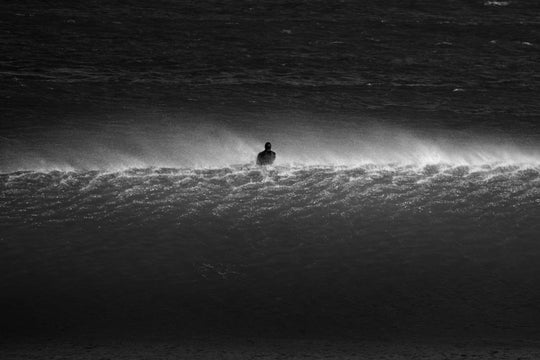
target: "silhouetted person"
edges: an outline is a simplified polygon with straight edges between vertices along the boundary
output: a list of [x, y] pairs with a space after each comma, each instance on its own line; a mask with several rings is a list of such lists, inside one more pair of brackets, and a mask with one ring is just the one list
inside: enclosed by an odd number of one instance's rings
[[265, 145], [265, 150], [259, 153], [257, 157], [257, 165], [271, 165], [274, 161], [276, 157], [276, 156], [275, 152], [271, 151], [271, 144], [272, 143], [268, 142]]

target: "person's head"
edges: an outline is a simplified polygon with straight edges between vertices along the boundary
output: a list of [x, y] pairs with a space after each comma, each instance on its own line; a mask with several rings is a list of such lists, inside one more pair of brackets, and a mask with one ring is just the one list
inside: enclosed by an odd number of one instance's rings
[[271, 150], [271, 144], [270, 142], [266, 142], [265, 145], [265, 150]]

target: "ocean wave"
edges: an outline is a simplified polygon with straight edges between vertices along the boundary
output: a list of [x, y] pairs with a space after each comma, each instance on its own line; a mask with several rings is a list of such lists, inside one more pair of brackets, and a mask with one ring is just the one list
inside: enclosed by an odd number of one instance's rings
[[[468, 132], [420, 131], [358, 121], [333, 119], [294, 118], [278, 114], [274, 117], [235, 121], [235, 126], [220, 120], [191, 118], [168, 119], [143, 127], [144, 121], [106, 125], [89, 125], [89, 129], [55, 129], [35, 135], [21, 135], [17, 141], [3, 140], [0, 162], [0, 220], [11, 226], [91, 225], [91, 232], [108, 225], [113, 232], [147, 226], [145, 232], [154, 226], [192, 236], [207, 227], [209, 234], [200, 236], [219, 238], [224, 229], [243, 229], [241, 237], [260, 232], [263, 225], [278, 232], [285, 225], [290, 229], [331, 234], [366, 229], [384, 219], [399, 219], [408, 223], [406, 229], [415, 229], [415, 224], [426, 220], [455, 218], [454, 225], [468, 223], [461, 218], [482, 219], [489, 213], [491, 223], [503, 217], [510, 227], [520, 222], [517, 218], [538, 219], [540, 192], [540, 151], [535, 135], [498, 136]], [[260, 167], [254, 165], [255, 156], [268, 139], [278, 155], [274, 166]]]

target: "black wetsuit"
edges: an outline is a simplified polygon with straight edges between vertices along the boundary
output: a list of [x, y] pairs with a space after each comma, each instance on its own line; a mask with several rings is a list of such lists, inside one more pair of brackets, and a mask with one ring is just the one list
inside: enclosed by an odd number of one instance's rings
[[260, 152], [257, 157], [257, 165], [271, 165], [274, 161], [276, 157], [276, 153], [270, 150], [266, 150], [261, 152]]

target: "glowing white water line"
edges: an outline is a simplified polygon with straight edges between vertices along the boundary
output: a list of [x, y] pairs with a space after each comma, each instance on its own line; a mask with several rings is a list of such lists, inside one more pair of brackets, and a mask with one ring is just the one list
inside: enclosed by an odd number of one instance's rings
[[317, 123], [283, 123], [273, 124], [267, 129], [259, 127], [240, 129], [221, 124], [175, 125], [143, 127], [135, 125], [128, 127], [110, 127], [103, 125], [91, 132], [82, 130], [51, 130], [29, 140], [24, 139], [14, 142], [1, 141], [0, 173], [22, 170], [49, 171], [93, 170], [118, 171], [134, 168], [162, 167], [181, 168], [221, 168], [237, 165], [253, 164], [257, 153], [262, 150], [263, 143], [270, 140], [277, 155], [276, 165], [289, 166], [337, 166], [354, 167], [368, 165], [385, 166], [389, 165], [422, 167], [434, 164], [446, 164], [452, 166], [479, 166], [488, 165], [509, 166], [518, 165], [540, 167], [540, 144], [513, 137], [478, 136], [454, 132], [417, 134], [413, 131], [389, 126], [377, 128], [344, 123], [322, 126]]

